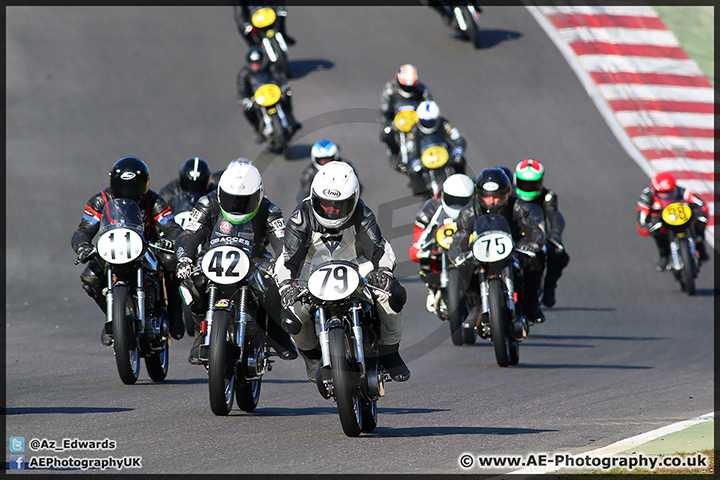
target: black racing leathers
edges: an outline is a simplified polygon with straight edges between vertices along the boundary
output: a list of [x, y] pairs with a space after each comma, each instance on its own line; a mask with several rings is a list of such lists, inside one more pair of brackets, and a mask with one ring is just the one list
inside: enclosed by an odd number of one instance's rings
[[[271, 272], [274, 267], [274, 259], [267, 249], [267, 245], [271, 246], [277, 257], [282, 251], [285, 225], [281, 209], [266, 197], [264, 197], [255, 216], [250, 220], [254, 237], [251, 255], [254, 263]], [[195, 262], [198, 246], [209, 244], [214, 227], [222, 215], [216, 190], [200, 198], [191, 212], [190, 219], [183, 232], [176, 241], [176, 253], [178, 260], [186, 256]], [[256, 292], [263, 307], [272, 320], [268, 326], [268, 333], [284, 350], [294, 350], [288, 335], [280, 327], [280, 300], [277, 287], [271, 275], [264, 276], [264, 292]], [[207, 306], [205, 294], [206, 278], [202, 275], [198, 274], [191, 277], [197, 291], [202, 296], [193, 302], [191, 309], [195, 315], [203, 313]]]
[[409, 95], [399, 93], [399, 86], [397, 80], [393, 79], [385, 84], [381, 97], [380, 103], [379, 120], [381, 127], [380, 140], [389, 148], [391, 157], [396, 155], [400, 152], [400, 147], [396, 141], [395, 134], [390, 127], [393, 121], [399, 104], [406, 103], [414, 105], [413, 109], [423, 101], [432, 101], [432, 96], [428, 88], [423, 83], [418, 83]]
[[[171, 205], [178, 195], [179, 195], [187, 191], [182, 189], [179, 179], [174, 179], [163, 187], [158, 194], [170, 205]], [[216, 183], [211, 182], [206, 191], [204, 192], [198, 192], [204, 195], [206, 195], [215, 190], [217, 187]]]
[[[297, 124], [293, 113], [291, 97], [292, 93], [290, 85], [287, 79], [279, 67], [273, 63], [268, 62], [264, 69], [254, 73], [248, 66], [243, 66], [239, 71], [237, 77], [237, 89], [238, 95], [237, 100], [238, 104], [242, 104], [246, 100], [252, 99], [254, 94], [253, 87], [253, 77], [260, 75], [267, 76], [281, 88], [282, 94], [280, 98], [280, 103], [288, 118], [290, 125], [293, 126]], [[248, 121], [256, 132], [259, 132], [260, 122], [260, 115], [255, 105], [249, 108], [244, 108], [244, 113]]]
[[447, 119], [441, 116], [438, 120], [438, 124], [435, 130], [430, 133], [423, 132], [418, 121], [407, 134], [408, 148], [408, 174], [410, 178], [413, 194], [418, 195], [429, 190], [420, 171], [421, 166], [420, 159], [423, 152], [428, 144], [437, 144], [440, 140], [446, 143], [449, 157], [448, 162], [454, 169], [456, 173], [465, 174], [466, 168], [466, 161], [464, 157], [464, 151], [467, 146], [467, 141]]
[[[498, 213], [507, 220], [516, 248], [534, 253], [535, 257], [519, 253], [518, 258], [524, 274], [524, 299], [523, 303], [526, 312], [532, 312], [539, 311], [538, 293], [545, 264], [545, 256], [542, 250], [546, 237], [544, 226], [544, 222], [539, 209], [532, 207], [514, 195], [511, 195], [504, 206]], [[475, 199], [458, 214], [457, 222], [458, 229], [453, 236], [453, 241], [449, 249], [449, 257], [456, 262], [470, 250], [469, 239], [472, 233], [476, 219], [481, 215], [489, 213], [486, 207]], [[469, 280], [467, 269], [459, 268], [467, 287]]]
[[[170, 240], [175, 240], [182, 230], [174, 221], [174, 214], [164, 199], [152, 190], [149, 190], [142, 200], [138, 203], [145, 226], [145, 237], [150, 242], [156, 241], [160, 235]], [[79, 247], [90, 245], [98, 232], [102, 213], [107, 203], [114, 198], [109, 187], [91, 197], [86, 204], [81, 221], [71, 240], [71, 246], [77, 254]], [[82, 286], [86, 291], [98, 304], [102, 310], [106, 312], [106, 305], [105, 298], [101, 292], [104, 285], [104, 277], [105, 263], [96, 255], [89, 263], [81, 275]], [[171, 274], [175, 272], [176, 260], [173, 255], [157, 251], [156, 254], [167, 272]], [[173, 313], [173, 305], [169, 305], [169, 313]]]
[[[565, 227], [565, 221], [563, 215], [559, 212], [558, 205], [558, 198], [555, 192], [547, 188], [543, 187], [539, 196], [527, 203], [535, 205], [542, 210], [545, 224], [546, 234], [546, 270], [543, 290], [546, 298], [545, 303], [549, 306], [554, 303], [554, 292], [558, 279], [562, 276], [562, 271], [568, 264], [570, 259], [562, 240], [562, 234]], [[547, 299], [551, 299], [548, 303]]]

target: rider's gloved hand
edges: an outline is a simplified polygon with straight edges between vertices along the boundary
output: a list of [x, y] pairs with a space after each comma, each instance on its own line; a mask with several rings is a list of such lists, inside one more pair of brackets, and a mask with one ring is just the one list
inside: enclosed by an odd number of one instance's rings
[[191, 275], [193, 263], [189, 257], [183, 257], [179, 259], [176, 269], [176, 275], [179, 279], [183, 280], [189, 278]]
[[300, 288], [296, 280], [284, 280], [279, 287], [279, 291], [281, 299], [281, 305], [283, 308], [287, 308], [291, 307], [294, 303], [296, 303], [300, 294]]
[[248, 97], [246, 97], [240, 101], [240, 105], [247, 111], [251, 109], [254, 103], [252, 98]]
[[78, 261], [84, 264], [89, 261], [96, 251], [94, 246], [88, 243], [85, 243], [78, 246], [77, 255]]
[[451, 153], [451, 157], [452, 157], [454, 161], [458, 161], [463, 155], [464, 151], [463, 147], [457, 146], [459, 147], [454, 147]]
[[162, 249], [170, 250], [174, 251], [174, 241], [171, 240], [166, 238], [159, 238], [157, 241], [157, 246]]
[[389, 268], [385, 267], [379, 267], [371, 272], [367, 275], [366, 280], [369, 284], [375, 287], [383, 290], [388, 291], [394, 278], [392, 272]]

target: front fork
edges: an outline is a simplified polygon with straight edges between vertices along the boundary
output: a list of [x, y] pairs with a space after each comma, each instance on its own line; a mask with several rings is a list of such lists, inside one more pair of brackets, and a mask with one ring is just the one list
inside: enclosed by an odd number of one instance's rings
[[[363, 335], [362, 328], [360, 324], [360, 313], [361, 307], [354, 303], [351, 309], [351, 314], [352, 328], [351, 326], [352, 337], [354, 341], [355, 357], [359, 365], [361, 376], [365, 376], [365, 364], [363, 344]], [[331, 365], [330, 358], [330, 353], [328, 333], [327, 320], [324, 308], [320, 307], [316, 310], [320, 326], [318, 337], [322, 354], [322, 364], [326, 367]]]
[[[137, 272], [136, 285], [135, 289], [137, 297], [137, 320], [139, 320], [141, 325], [141, 331], [144, 331], [145, 325], [145, 295], [143, 281], [143, 269], [138, 267]], [[106, 293], [106, 323], [112, 323], [113, 319], [113, 305], [114, 301], [113, 288], [115, 284], [113, 280], [114, 276], [112, 272], [112, 268], [108, 265], [107, 276], [108, 285]]]

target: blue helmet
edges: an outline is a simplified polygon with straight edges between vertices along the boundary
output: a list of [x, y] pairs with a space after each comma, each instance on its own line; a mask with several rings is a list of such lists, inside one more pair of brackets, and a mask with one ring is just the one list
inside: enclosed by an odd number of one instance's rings
[[339, 147], [335, 143], [326, 139], [324, 139], [317, 142], [312, 146], [311, 153], [312, 163], [318, 168], [319, 168], [329, 162], [338, 160]]

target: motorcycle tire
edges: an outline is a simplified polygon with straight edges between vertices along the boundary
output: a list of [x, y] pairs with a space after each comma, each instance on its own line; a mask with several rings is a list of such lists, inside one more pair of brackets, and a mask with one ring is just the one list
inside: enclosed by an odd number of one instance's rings
[[282, 153], [287, 159], [290, 154], [289, 147], [289, 136], [288, 131], [283, 128], [281, 118], [277, 115], [273, 115], [272, 119], [273, 129], [271, 144], [278, 153]]
[[113, 310], [112, 314], [113, 322], [113, 329], [114, 347], [116, 363], [119, 375], [123, 383], [128, 385], [135, 384], [139, 376], [140, 364], [140, 355], [135, 336], [135, 331], [133, 318], [127, 315], [128, 287], [125, 285], [116, 285], [113, 289]]
[[475, 49], [481, 49], [481, 44], [478, 26], [477, 25], [471, 13], [467, 7], [461, 7], [462, 14], [467, 27], [467, 31], [465, 32], [470, 43], [472, 43]]
[[161, 382], [166, 378], [169, 366], [169, 345], [168, 338], [164, 337], [161, 341], [162, 350], [156, 351], [149, 356], [145, 357], [146, 368], [149, 376], [154, 382]]
[[331, 328], [329, 332], [330, 357], [335, 396], [342, 428], [347, 437], [358, 437], [362, 431], [362, 410], [359, 386], [359, 374], [353, 367], [352, 360], [348, 355], [351, 351], [352, 345], [348, 334], [344, 328]]
[[[508, 315], [504, 304], [503, 297], [502, 281], [498, 278], [493, 278], [488, 281], [489, 320], [491, 331], [491, 339], [494, 347], [497, 364], [502, 367], [506, 367], [511, 364], [512, 355], [518, 355], [518, 345], [511, 337], [511, 332], [509, 331], [507, 319]], [[511, 353], [513, 349], [515, 352]]]
[[371, 432], [376, 428], [377, 424], [377, 401], [362, 400], [361, 413], [362, 432]]
[[680, 275], [682, 288], [690, 297], [696, 294], [695, 273], [695, 262], [690, 251], [688, 239], [679, 239], [679, 253], [683, 264], [683, 268]]
[[453, 268], [448, 270], [448, 281], [447, 286], [442, 293], [446, 298], [446, 302], [448, 314], [448, 321], [450, 325], [451, 339], [454, 345], [459, 346], [463, 344], [465, 339], [462, 324], [467, 314], [467, 310], [463, 293], [461, 290], [462, 280], [457, 269]]
[[262, 382], [262, 378], [250, 381], [246, 380], [243, 383], [236, 379], [236, 393], [235, 391], [237, 405], [243, 412], [251, 412], [256, 408], [259, 402], [261, 388]]
[[276, 64], [288, 79], [292, 79], [292, 73], [289, 64], [287, 54], [280, 46], [276, 39], [271, 39], [271, 44], [276, 54], [277, 58]]
[[214, 312], [209, 350], [208, 383], [211, 409], [215, 415], [222, 416], [228, 415], [232, 408], [233, 398], [235, 387], [235, 362], [232, 356], [233, 346], [228, 337], [228, 328], [230, 324], [230, 312], [226, 310], [218, 310]]

